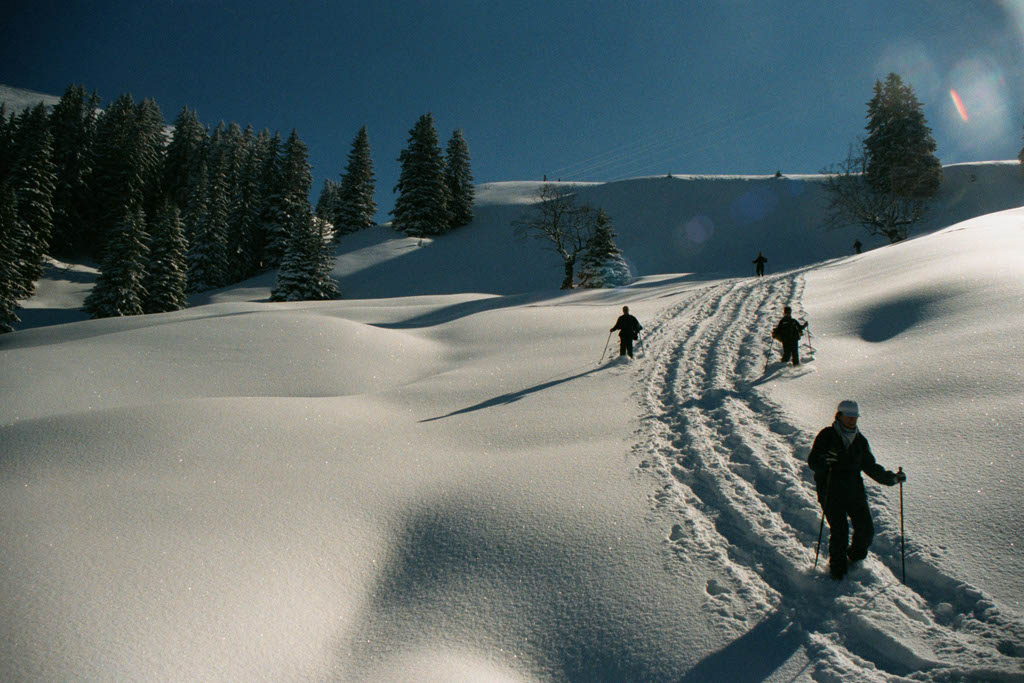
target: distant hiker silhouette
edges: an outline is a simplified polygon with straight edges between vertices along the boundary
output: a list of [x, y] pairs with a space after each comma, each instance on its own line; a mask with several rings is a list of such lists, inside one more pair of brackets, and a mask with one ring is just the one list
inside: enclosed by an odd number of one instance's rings
[[639, 334], [642, 327], [636, 318], [630, 314], [628, 306], [623, 306], [623, 314], [619, 316], [615, 324], [609, 331], [619, 330], [620, 346], [620, 357], [627, 354], [631, 359], [633, 356], [633, 341], [638, 338]]
[[764, 275], [764, 263], [767, 262], [767, 258], [763, 256], [763, 254], [759, 251], [758, 257], [752, 261], [756, 266], [756, 276], [760, 277]]
[[[858, 430], [859, 407], [856, 401], [844, 400], [839, 403], [834, 423], [820, 431], [814, 440], [807, 463], [813, 469], [818, 499], [830, 529], [829, 550], [830, 573], [833, 579], [839, 580], [846, 576], [849, 564], [865, 559], [874, 535], [874, 529], [861, 472], [883, 485], [892, 486], [907, 480], [903, 471], [891, 472], [877, 463], [866, 439]], [[852, 540], [849, 533], [850, 521], [853, 527]]]
[[784, 315], [772, 332], [772, 337], [783, 344], [782, 363], [792, 360], [793, 366], [800, 365], [798, 345], [804, 329], [808, 326], [807, 322], [802, 323], [791, 317], [791, 306], [784, 306]]
[[861, 254], [862, 252], [862, 243], [858, 240], [856, 240], [853, 244], [854, 249], [856, 254]]

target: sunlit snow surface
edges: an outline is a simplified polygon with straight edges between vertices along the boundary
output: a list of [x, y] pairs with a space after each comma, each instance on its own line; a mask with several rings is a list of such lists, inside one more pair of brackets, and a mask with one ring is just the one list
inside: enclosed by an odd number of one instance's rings
[[[27, 329], [0, 337], [0, 669], [9, 680], [893, 680], [1020, 680], [1024, 673], [1020, 428], [1024, 412], [1024, 208], [1024, 183], [1015, 164], [952, 166], [931, 226], [956, 225], [888, 248], [861, 237], [871, 250], [850, 256], [856, 232], [824, 233], [809, 221], [821, 190], [814, 178], [652, 178], [579, 188], [586, 202], [607, 207], [638, 282], [619, 290], [559, 293], [560, 264], [536, 242], [515, 242], [510, 223], [526, 210], [536, 182], [482, 186], [474, 224], [435, 242], [397, 238], [384, 227], [345, 238], [335, 270], [347, 299], [320, 303], [269, 304], [270, 275], [198, 297], [185, 312], [114, 320], [74, 321], [70, 305], [88, 289], [89, 268], [54, 262], [26, 314]], [[861, 401], [863, 430], [883, 466], [905, 469], [906, 586], [901, 578], [899, 490], [866, 482], [878, 532], [869, 558], [840, 584], [811, 569], [820, 518], [805, 457], [815, 432], [829, 423], [841, 397]], [[803, 366], [776, 363], [767, 333], [786, 303], [812, 324]], [[626, 303], [646, 327], [635, 361], [600, 358], [614, 318]], [[769, 258], [767, 278], [749, 278], [758, 249]]]

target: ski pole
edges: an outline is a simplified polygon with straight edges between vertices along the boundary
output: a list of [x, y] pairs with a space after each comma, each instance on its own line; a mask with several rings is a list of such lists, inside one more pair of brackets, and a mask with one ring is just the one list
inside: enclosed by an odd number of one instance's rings
[[598, 362], [598, 366], [602, 362], [605, 355], [606, 354], [612, 331], [609, 331], [608, 337], [604, 346], [603, 353], [602, 351], [601, 357]]
[[767, 354], [764, 368], [764, 372], [767, 372], [768, 367], [771, 362], [771, 358], [774, 351], [774, 338], [770, 338], [768, 353]]
[[[903, 482], [899, 481], [900, 491], [900, 524], [901, 546], [902, 583], [905, 584], [906, 575], [905, 562], [904, 524], [903, 503]], [[902, 467], [899, 466], [898, 473], [902, 473]]]
[[820, 544], [823, 532], [823, 528], [825, 519], [825, 509], [827, 508], [830, 489], [830, 485], [832, 472], [832, 468], [830, 465], [828, 472], [824, 500], [822, 504], [822, 513], [819, 528], [819, 532], [814, 563], [813, 568], [816, 569], [820, 550]]

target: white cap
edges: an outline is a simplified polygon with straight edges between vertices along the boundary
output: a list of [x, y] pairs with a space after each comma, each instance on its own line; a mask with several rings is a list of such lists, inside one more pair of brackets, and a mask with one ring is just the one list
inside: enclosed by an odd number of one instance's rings
[[837, 412], [849, 417], [860, 417], [859, 407], [856, 401], [850, 400], [843, 400], [838, 404]]

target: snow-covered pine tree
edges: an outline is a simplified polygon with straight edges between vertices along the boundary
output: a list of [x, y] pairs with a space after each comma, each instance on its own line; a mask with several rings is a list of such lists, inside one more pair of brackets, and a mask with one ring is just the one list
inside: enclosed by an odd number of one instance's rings
[[188, 266], [188, 292], [196, 293], [223, 286], [226, 282], [225, 270], [227, 257], [226, 244], [226, 229], [228, 202], [226, 191], [226, 180], [218, 168], [208, 168], [206, 177], [197, 190], [204, 193], [202, 203], [190, 208], [189, 217], [196, 222], [192, 227], [187, 258]]
[[873, 98], [868, 102], [868, 135], [864, 141], [867, 183], [879, 194], [908, 199], [923, 199], [933, 196], [941, 186], [942, 168], [939, 159], [935, 156], [936, 144], [925, 118], [922, 107], [910, 86], [905, 84], [897, 74], [891, 72], [885, 82], [876, 81]]
[[360, 129], [353, 141], [346, 168], [337, 187], [335, 212], [331, 219], [335, 228], [335, 239], [345, 234], [368, 228], [374, 225], [374, 218], [377, 208], [374, 198], [375, 188], [375, 179], [367, 129], [364, 124]]
[[329, 178], [325, 179], [317, 202], [315, 207], [314, 214], [319, 219], [329, 222], [333, 225], [337, 208], [337, 200], [338, 184]]
[[15, 311], [17, 305], [16, 286], [20, 279], [20, 275], [16, 266], [16, 250], [14, 244], [17, 217], [16, 196], [9, 183], [0, 181], [0, 333], [13, 332], [13, 325], [19, 321]]
[[258, 269], [259, 237], [260, 230], [259, 221], [262, 204], [262, 194], [260, 180], [263, 162], [257, 151], [255, 135], [250, 125], [242, 135], [242, 161], [234, 187], [234, 192], [229, 219], [229, 251], [232, 270], [228, 275], [232, 282], [239, 281], [256, 273]]
[[141, 179], [143, 199], [142, 207], [147, 215], [154, 215], [163, 195], [163, 166], [166, 143], [165, 123], [160, 109], [152, 98], [146, 98], [136, 106], [136, 124], [135, 143], [137, 147], [136, 159], [138, 166], [138, 172]]
[[172, 136], [166, 150], [163, 168], [163, 180], [164, 192], [183, 213], [187, 209], [189, 200], [200, 181], [200, 170], [204, 158], [207, 135], [205, 127], [200, 123], [194, 110], [183, 107], [175, 120]]
[[314, 217], [308, 205], [296, 207], [289, 233], [288, 243], [271, 297], [272, 301], [332, 300], [338, 296], [338, 290], [330, 275], [333, 264], [333, 254], [326, 222]]
[[223, 123], [218, 126], [218, 130], [211, 140], [211, 165], [216, 164], [219, 168], [226, 181], [227, 194], [232, 198], [236, 195], [246, 159], [249, 143], [252, 138], [247, 139], [246, 134], [237, 123], [231, 122], [225, 127]]
[[469, 150], [461, 129], [455, 129], [447, 145], [446, 156], [445, 178], [449, 197], [449, 213], [452, 228], [464, 226], [473, 220], [473, 206], [475, 189], [473, 183], [473, 177], [471, 172]]
[[147, 179], [141, 161], [138, 157], [140, 148], [135, 104], [130, 94], [122, 94], [99, 116], [94, 148], [95, 153], [92, 173], [89, 178], [89, 194], [92, 200], [89, 213], [90, 223], [85, 236], [85, 243], [94, 256], [106, 253], [105, 245], [108, 233], [116, 229], [123, 220], [126, 208], [132, 206], [144, 206]]
[[309, 204], [309, 195], [312, 183], [312, 178], [307, 149], [294, 128], [285, 143], [281, 160], [279, 180], [279, 184], [284, 232], [281, 236], [283, 251], [289, 248], [291, 241], [290, 235], [293, 230], [308, 231], [304, 214], [308, 212], [312, 217], [312, 210]]
[[146, 245], [145, 219], [143, 210], [138, 205], [129, 207], [123, 219], [115, 223], [110, 232], [106, 252], [102, 260], [99, 276], [83, 307], [95, 318], [135, 315], [144, 313], [142, 302], [146, 296], [143, 283], [148, 252]]
[[169, 199], [161, 206], [150, 228], [149, 258], [143, 285], [146, 293], [143, 302], [143, 310], [147, 313], [155, 313], [179, 310], [186, 307], [187, 269], [187, 245], [179, 209]]
[[579, 274], [579, 286], [589, 288], [611, 288], [628, 284], [632, 277], [629, 267], [614, 241], [615, 234], [612, 229], [611, 219], [603, 209], [598, 209], [594, 217], [593, 227], [587, 239], [582, 258], [582, 263]]
[[228, 165], [225, 161], [225, 156], [229, 154], [228, 146], [226, 142], [227, 130], [227, 125], [221, 120], [213, 130], [206, 142], [205, 149], [204, 160], [206, 164], [208, 179], [210, 174], [214, 172], [224, 174], [227, 170]]
[[264, 151], [264, 163], [261, 181], [263, 200], [260, 215], [260, 229], [263, 246], [261, 267], [267, 268], [279, 266], [285, 250], [288, 220], [286, 195], [283, 189], [282, 171], [283, 167], [280, 136], [276, 132], [266, 140]]
[[49, 130], [48, 115], [44, 105], [40, 104], [21, 115], [18, 130], [17, 158], [10, 181], [17, 198], [17, 222], [15, 243], [17, 250], [17, 264], [21, 277], [16, 293], [19, 298], [25, 298], [33, 293], [36, 281], [43, 275], [43, 258], [48, 251], [53, 229], [53, 195], [56, 182], [53, 161], [52, 135]]
[[868, 136], [856, 146], [851, 146], [846, 158], [826, 172], [824, 185], [829, 202], [826, 212], [826, 226], [833, 228], [854, 224], [863, 226], [870, 234], [885, 236], [892, 243], [904, 240], [927, 211], [925, 200], [938, 192], [942, 178], [942, 167], [934, 153], [936, 146], [920, 106], [910, 86], [905, 86], [898, 75], [890, 73], [885, 82], [875, 81], [874, 96], [868, 103]]
[[299, 138], [294, 129], [286, 142], [281, 167], [281, 192], [287, 220], [286, 229], [287, 238], [276, 285], [270, 296], [274, 301], [316, 300], [330, 299], [337, 297], [337, 287], [329, 276], [333, 263], [333, 252], [328, 238], [326, 223], [314, 218], [308, 199], [309, 192], [312, 181], [306, 146]]
[[14, 127], [13, 116], [9, 115], [7, 108], [6, 103], [0, 101], [0, 184], [3, 184], [9, 177], [10, 171], [13, 166], [13, 141]]
[[391, 212], [394, 217], [393, 227], [411, 236], [430, 236], [442, 234], [449, 228], [448, 193], [444, 175], [444, 164], [432, 115], [429, 113], [421, 116], [409, 134], [408, 145], [400, 154], [399, 161], [401, 165], [400, 178], [393, 191], [400, 193]]
[[51, 243], [51, 253], [72, 254], [87, 251], [87, 246], [82, 240], [88, 221], [89, 202], [87, 178], [91, 170], [99, 99], [95, 92], [89, 98], [82, 85], [70, 85], [66, 90], [60, 101], [55, 105], [50, 115], [50, 129], [53, 136], [54, 159], [56, 178], [54, 197], [54, 231]]
[[290, 210], [299, 207], [308, 207], [312, 180], [311, 170], [308, 160], [308, 151], [306, 146], [298, 136], [297, 131], [293, 129], [288, 139], [285, 143], [281, 167], [281, 174], [280, 178], [282, 193]]
[[269, 267], [267, 251], [268, 245], [268, 227], [266, 220], [269, 210], [268, 193], [270, 188], [267, 182], [268, 168], [276, 170], [276, 166], [270, 162], [276, 155], [276, 148], [272, 153], [271, 146], [271, 137], [269, 131], [265, 129], [255, 135], [251, 147], [246, 169], [247, 183], [251, 183], [252, 193], [251, 199], [253, 216], [251, 229], [252, 231], [250, 276]]
[[223, 178], [225, 199], [224, 214], [225, 262], [223, 266], [223, 285], [242, 280], [248, 273], [248, 262], [252, 259], [247, 255], [251, 250], [251, 238], [249, 226], [242, 221], [247, 216], [239, 211], [242, 200], [241, 190], [245, 179], [245, 169], [251, 137], [251, 130], [245, 133], [237, 123], [232, 122], [225, 126], [222, 122], [217, 128], [211, 140], [210, 166], [219, 169], [219, 175]]
[[317, 247], [317, 288], [319, 298], [323, 300], [334, 299], [340, 297], [340, 291], [332, 276], [335, 263], [334, 231], [329, 222], [320, 220], [314, 217], [312, 221], [312, 229], [314, 242]]
[[226, 284], [226, 260], [227, 224], [230, 205], [232, 162], [228, 151], [218, 158], [214, 154], [208, 169], [208, 184], [207, 215], [210, 223], [220, 245], [222, 260], [220, 269], [221, 273], [219, 285]]
[[208, 209], [207, 205], [208, 185], [207, 170], [205, 162], [201, 162], [197, 179], [197, 184], [191, 189], [185, 209], [182, 214], [186, 242], [190, 244], [194, 241], [198, 226], [204, 219]]

